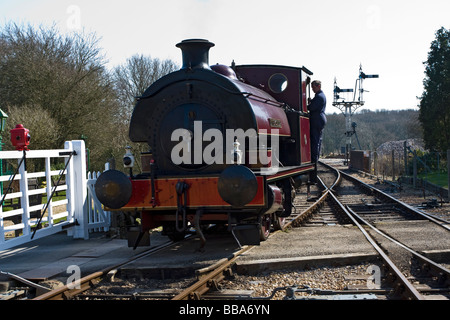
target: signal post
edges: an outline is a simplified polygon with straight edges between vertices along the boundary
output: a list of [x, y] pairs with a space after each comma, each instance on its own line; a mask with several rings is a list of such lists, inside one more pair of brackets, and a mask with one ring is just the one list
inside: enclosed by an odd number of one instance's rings
[[[351, 117], [353, 113], [365, 103], [363, 99], [363, 93], [368, 91], [363, 90], [363, 80], [370, 78], [379, 78], [379, 75], [369, 75], [365, 74], [362, 70], [362, 65], [360, 65], [359, 76], [356, 81], [355, 85], [355, 89], [342, 89], [337, 86], [337, 81], [335, 77], [334, 86], [334, 96], [333, 105], [342, 111], [345, 117], [346, 131], [345, 133], [346, 137], [346, 156], [344, 164], [349, 164], [349, 156], [351, 149], [352, 141], [352, 137], [355, 133], [357, 139], [356, 130], [356, 123], [352, 122]], [[340, 93], [353, 93], [353, 100], [347, 100], [341, 97]], [[355, 96], [358, 92], [358, 97]]]

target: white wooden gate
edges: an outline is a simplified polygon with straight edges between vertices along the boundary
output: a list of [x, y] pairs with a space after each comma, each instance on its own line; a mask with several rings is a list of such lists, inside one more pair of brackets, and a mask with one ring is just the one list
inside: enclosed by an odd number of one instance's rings
[[[109, 212], [104, 212], [93, 191], [93, 187], [97, 174], [86, 176], [86, 153], [84, 141], [80, 140], [66, 141], [63, 149], [52, 150], [6, 151], [0, 151], [0, 159], [16, 159], [20, 165], [15, 175], [0, 176], [0, 180], [3, 184], [3, 193], [0, 199], [5, 199], [0, 205], [0, 250], [7, 249], [27, 242], [36, 239], [66, 230], [68, 235], [77, 238], [88, 239], [90, 231], [102, 229], [106, 231], [110, 224]], [[26, 163], [23, 159], [44, 159], [45, 165], [45, 172], [27, 172]], [[57, 170], [51, 170], [51, 158], [64, 158], [65, 169]], [[37, 203], [29, 202], [32, 196], [39, 196], [51, 200]], [[33, 189], [29, 188], [30, 180], [37, 180], [46, 182]], [[7, 190], [12, 180], [18, 181], [18, 190]], [[65, 199], [54, 200], [50, 195], [65, 192]], [[55, 186], [57, 180], [62, 182]]]

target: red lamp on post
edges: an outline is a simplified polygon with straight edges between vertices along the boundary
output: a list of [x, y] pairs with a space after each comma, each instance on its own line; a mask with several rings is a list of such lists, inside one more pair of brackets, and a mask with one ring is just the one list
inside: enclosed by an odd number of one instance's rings
[[19, 151], [29, 150], [28, 147], [31, 138], [28, 129], [24, 128], [22, 124], [17, 124], [15, 128], [11, 130], [10, 129], [11, 137], [11, 142], [14, 147]]

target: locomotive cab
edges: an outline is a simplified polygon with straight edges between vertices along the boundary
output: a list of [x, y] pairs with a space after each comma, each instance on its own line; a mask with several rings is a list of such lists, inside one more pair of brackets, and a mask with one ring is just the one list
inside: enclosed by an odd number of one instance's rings
[[[141, 235], [151, 229], [162, 225], [164, 231], [171, 239], [181, 239], [192, 226], [204, 242], [205, 238], [201, 231], [202, 225], [221, 223], [227, 225], [239, 244], [257, 244], [268, 237], [272, 225], [281, 229], [285, 217], [291, 215], [294, 192], [293, 180], [302, 176], [305, 181], [315, 165], [311, 163], [309, 139], [309, 118], [306, 105], [311, 72], [305, 68], [263, 65], [222, 66], [218, 65], [209, 66], [209, 49], [215, 45], [203, 39], [182, 40], [177, 46], [182, 50], [183, 66], [180, 70], [165, 76], [150, 86], [138, 100], [131, 117], [129, 134], [131, 141], [149, 144], [150, 153], [141, 154], [143, 172], [129, 177], [119, 171], [111, 170], [102, 174], [95, 185], [97, 197], [108, 209], [140, 214]], [[138, 236], [134, 246], [140, 245]]]

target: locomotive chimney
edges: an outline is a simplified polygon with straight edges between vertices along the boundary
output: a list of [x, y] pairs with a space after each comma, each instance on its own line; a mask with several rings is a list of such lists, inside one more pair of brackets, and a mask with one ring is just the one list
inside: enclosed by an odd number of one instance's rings
[[201, 68], [205, 69], [209, 69], [209, 49], [215, 45], [207, 40], [201, 39], [187, 39], [189, 40], [184, 40], [176, 45], [176, 46], [182, 50], [182, 56], [183, 62], [182, 69], [190, 68], [193, 69]]

